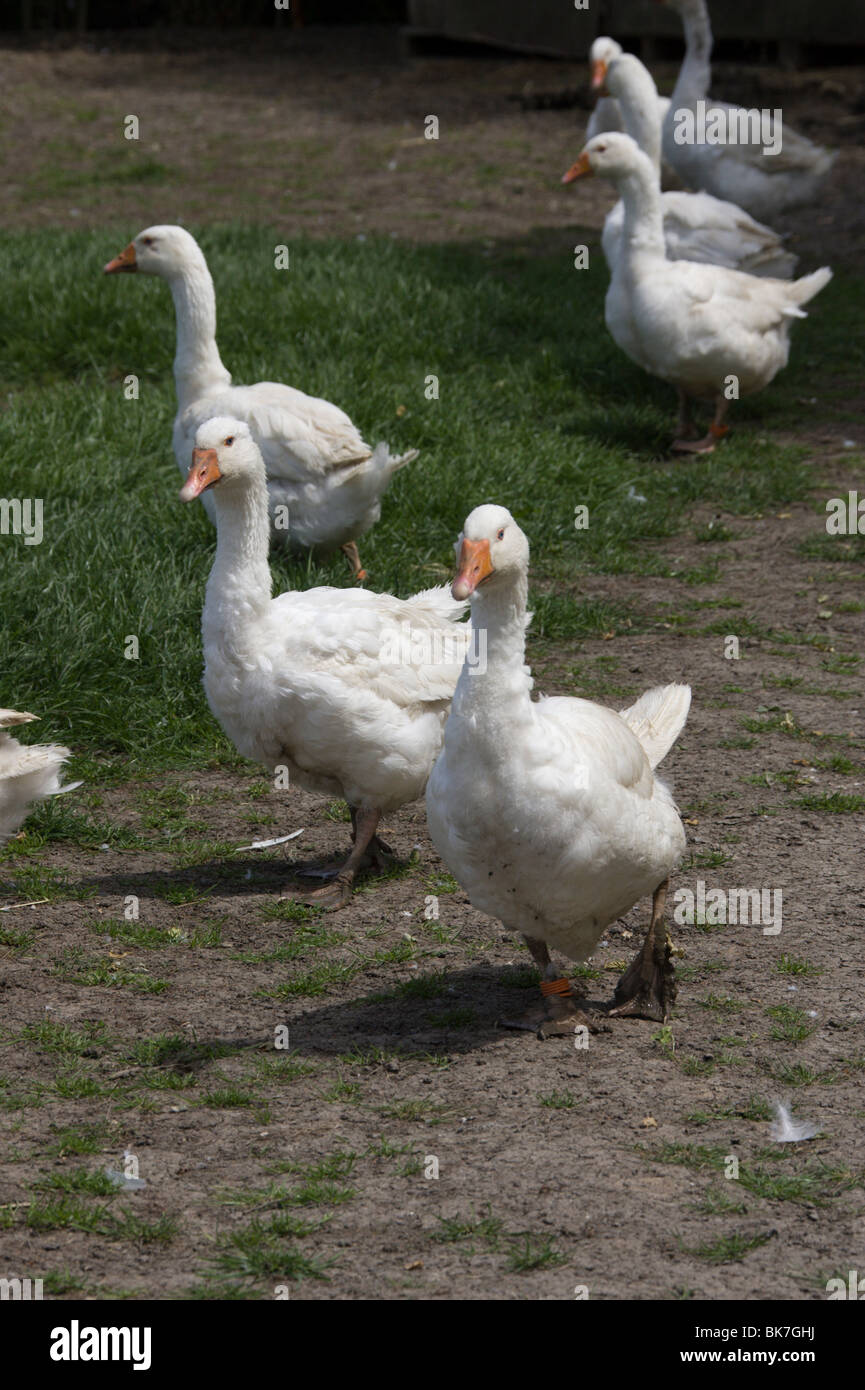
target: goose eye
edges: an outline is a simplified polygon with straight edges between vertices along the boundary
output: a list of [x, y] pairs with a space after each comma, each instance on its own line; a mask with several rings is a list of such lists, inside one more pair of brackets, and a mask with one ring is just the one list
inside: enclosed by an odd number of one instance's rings
[[229, 436], [222, 442], [226, 446], [231, 446], [234, 441], [234, 436]]
[[497, 540], [501, 541], [504, 537], [505, 531], [504, 527], [498, 531], [497, 536]]
[[151, 237], [143, 237], [142, 240], [143, 244], [147, 246], [152, 246], [154, 243], [154, 239]]

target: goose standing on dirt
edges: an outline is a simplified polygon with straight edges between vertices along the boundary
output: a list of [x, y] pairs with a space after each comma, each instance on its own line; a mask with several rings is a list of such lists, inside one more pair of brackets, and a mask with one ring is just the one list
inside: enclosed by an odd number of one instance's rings
[[458, 622], [467, 605], [439, 586], [404, 600], [362, 589], [315, 588], [273, 596], [268, 556], [267, 488], [263, 460], [246, 423], [225, 417], [206, 422], [197, 431], [191, 469], [179, 496], [187, 502], [212, 489], [217, 528], [216, 556], [207, 585], [202, 621], [205, 691], [212, 712], [241, 754], [272, 769], [287, 767], [289, 778], [308, 790], [344, 798], [351, 810], [354, 848], [332, 883], [301, 900], [332, 911], [348, 904], [357, 872], [371, 861], [378, 866], [386, 848], [376, 834], [380, 816], [420, 797], [442, 742], [444, 724], [469, 640], [469, 626]]
[[33, 803], [75, 788], [80, 782], [61, 787], [60, 772], [71, 752], [68, 748], [58, 745], [23, 744], [4, 730], [37, 720], [38, 716], [29, 713], [0, 708], [0, 845], [19, 829]]
[[[833, 272], [825, 267], [795, 281], [761, 278], [725, 267], [666, 258], [660, 196], [654, 167], [629, 135], [614, 132], [594, 138], [564, 177], [566, 182], [595, 173], [614, 181], [624, 203], [624, 234], [605, 300], [605, 322], [615, 342], [638, 366], [677, 387], [681, 404], [675, 450], [707, 454], [727, 431], [724, 421], [730, 400], [754, 393], [767, 385], [788, 361], [791, 319], [805, 317], [802, 307], [830, 281]], [[709, 398], [715, 401], [715, 416], [707, 434], [701, 439], [690, 417], [690, 402], [694, 399]]]
[[664, 123], [663, 156], [688, 187], [703, 190], [738, 204], [756, 217], [770, 220], [788, 208], [814, 202], [837, 156], [781, 122], [781, 149], [776, 153], [765, 154], [763, 141], [718, 143], [681, 141], [684, 111], [696, 114], [699, 101], [723, 114], [723, 120], [745, 130], [747, 118], [746, 109], [710, 99], [712, 36], [706, 0], [661, 0], [679, 13], [684, 26], [686, 51]]
[[664, 1020], [674, 1000], [675, 982], [663, 918], [668, 877], [682, 857], [686, 844], [683, 826], [669, 791], [653, 772], [684, 726], [690, 703], [690, 687], [675, 684], [650, 691], [622, 714], [583, 699], [561, 697], [532, 701], [532, 678], [525, 664], [529, 547], [525, 536], [506, 508], [483, 504], [468, 516], [460, 540], [453, 596], [471, 600], [473, 628], [486, 635], [486, 662], [462, 668], [445, 734], [444, 747], [429, 780], [426, 799], [428, 823], [435, 848], [476, 907], [523, 936], [542, 977], [543, 1006], [518, 1024], [542, 1033], [572, 1032], [576, 1023], [594, 1025], [579, 996], [550, 959], [550, 947], [579, 962], [592, 953], [605, 927], [647, 895], [653, 895], [652, 917], [643, 949], [619, 981], [610, 1012]]
[[[103, 267], [106, 274], [133, 272], [159, 276], [167, 281], [175, 304], [177, 333], [174, 372], [178, 403], [172, 442], [178, 466], [185, 477], [198, 427], [209, 418], [229, 415], [247, 422], [265, 461], [274, 538], [295, 548], [343, 549], [357, 578], [364, 578], [355, 541], [379, 519], [382, 496], [395, 472], [417, 456], [416, 449], [394, 457], [384, 442], [371, 449], [347, 415], [331, 403], [283, 384], [264, 381], [251, 386], [234, 386], [216, 345], [216, 309], [214, 287], [204, 255], [195, 239], [182, 227], [169, 225], [145, 228], [125, 250]], [[216, 518], [210, 497], [203, 498], [212, 522]]]
[[[785, 249], [779, 236], [733, 203], [724, 201], [704, 192], [671, 191], [660, 194], [666, 254], [670, 260], [684, 259], [726, 266], [761, 276], [788, 278], [793, 274], [797, 258]], [[661, 125], [658, 118], [658, 96], [652, 76], [636, 56], [622, 53], [608, 61], [602, 59], [596, 65], [596, 80], [615, 96], [625, 130], [649, 158], [660, 178], [661, 160]], [[602, 244], [607, 264], [612, 268], [620, 249], [624, 224], [624, 203], [620, 200], [610, 212], [603, 227]]]

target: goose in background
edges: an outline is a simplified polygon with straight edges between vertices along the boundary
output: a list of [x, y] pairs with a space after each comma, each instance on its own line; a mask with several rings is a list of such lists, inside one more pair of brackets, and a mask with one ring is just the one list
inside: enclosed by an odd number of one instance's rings
[[[213, 283], [204, 255], [195, 239], [181, 226], [165, 225], [148, 227], [103, 268], [106, 274], [135, 272], [162, 277], [171, 289], [176, 315], [176, 351], [174, 369], [178, 406], [173, 432], [173, 446], [179, 469], [186, 475], [197, 429], [209, 418], [228, 415], [246, 422], [262, 453], [266, 465], [273, 538], [294, 548], [307, 548], [323, 552], [341, 547], [358, 579], [365, 578], [355, 541], [379, 519], [383, 494], [395, 472], [418, 456], [416, 449], [395, 457], [383, 442], [371, 449], [347, 415], [333, 404], [283, 384], [265, 381], [251, 386], [232, 385], [231, 375], [222, 363], [216, 343], [216, 307]], [[203, 501], [212, 522], [216, 516], [209, 496]]]
[[593, 952], [605, 927], [649, 894], [653, 898], [652, 916], [643, 949], [619, 981], [610, 1013], [664, 1020], [675, 998], [675, 980], [663, 918], [668, 879], [685, 851], [685, 832], [670, 792], [654, 771], [684, 727], [690, 703], [690, 687], [675, 684], [651, 690], [621, 714], [584, 699], [563, 697], [532, 699], [533, 680], [525, 661], [529, 551], [525, 535], [504, 507], [482, 504], [467, 517], [458, 545], [457, 574], [451, 591], [458, 600], [471, 599], [473, 628], [486, 635], [486, 663], [462, 667], [440, 756], [429, 779], [426, 800], [428, 824], [435, 848], [476, 907], [523, 937], [541, 974], [542, 1005], [514, 1026], [550, 1033], [572, 1033], [578, 1023], [594, 1028], [597, 1020], [550, 957], [551, 948], [578, 962]]
[[458, 622], [467, 607], [444, 587], [428, 589], [404, 600], [363, 589], [315, 588], [273, 596], [268, 557], [268, 494], [263, 460], [247, 423], [226, 417], [207, 421], [197, 429], [191, 469], [179, 496], [187, 502], [211, 491], [217, 528], [217, 552], [208, 582], [202, 619], [205, 692], [212, 712], [241, 755], [272, 769], [284, 769], [302, 788], [345, 799], [352, 813], [352, 853], [330, 883], [301, 900], [332, 911], [349, 903], [357, 872], [371, 862], [379, 867], [387, 848], [376, 835], [380, 817], [421, 796], [441, 743], [445, 721], [470, 637], [469, 625]]
[[[623, 131], [627, 129], [618, 98], [604, 90], [607, 70], [612, 62], [623, 55], [623, 49], [616, 40], [608, 36], [599, 36], [593, 41], [590, 51], [590, 89], [599, 94], [587, 124], [585, 143], [596, 135], [609, 131]], [[661, 165], [661, 185], [663, 189], [681, 187], [681, 182], [666, 162]], [[662, 128], [670, 102], [668, 98], [659, 95], [655, 89], [658, 130]]]
[[[723, 265], [761, 276], [791, 278], [798, 258], [784, 248], [781, 237], [735, 205], [703, 192], [668, 191], [661, 194], [666, 257]], [[615, 97], [627, 132], [651, 161], [659, 176], [661, 165], [661, 126], [657, 117], [657, 94], [652, 76], [637, 57], [623, 53], [609, 62], [598, 63], [598, 78]], [[606, 219], [601, 242], [608, 265], [612, 267], [619, 253], [624, 225], [624, 204], [620, 199]]]
[[[791, 319], [805, 317], [803, 306], [829, 282], [833, 272], [825, 267], [794, 281], [760, 278], [727, 267], [666, 258], [660, 195], [655, 167], [629, 135], [613, 132], [591, 140], [565, 178], [569, 181], [595, 173], [614, 182], [624, 203], [624, 233], [605, 300], [605, 322], [616, 344], [643, 369], [678, 388], [680, 408], [675, 450], [707, 454], [727, 431], [724, 419], [731, 400], [764, 388], [788, 362]], [[710, 398], [715, 402], [715, 414], [706, 436], [699, 438], [690, 413], [692, 399]]]
[[698, 101], [724, 112], [726, 118], [744, 122], [746, 110], [710, 98], [712, 35], [706, 0], [660, 0], [681, 15], [687, 48], [663, 125], [663, 156], [688, 187], [703, 190], [739, 205], [757, 218], [771, 220], [783, 211], [815, 200], [837, 156], [781, 122], [781, 148], [777, 153], [765, 155], [763, 143], [690, 143], [677, 141], [676, 130], [683, 131], [681, 112], [688, 110], [696, 114]]
[[49, 797], [73, 790], [82, 784], [77, 782], [62, 786], [60, 780], [61, 769], [71, 754], [68, 748], [58, 745], [23, 744], [5, 730], [38, 720], [38, 715], [0, 708], [0, 846], [18, 831], [33, 804]]

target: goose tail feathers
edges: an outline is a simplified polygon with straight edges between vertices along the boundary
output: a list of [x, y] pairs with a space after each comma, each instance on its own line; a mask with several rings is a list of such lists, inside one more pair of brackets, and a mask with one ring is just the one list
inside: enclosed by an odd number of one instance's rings
[[661, 762], [679, 735], [686, 722], [691, 700], [691, 689], [688, 685], [673, 684], [654, 688], [646, 692], [630, 707], [619, 713], [641, 742], [653, 768]]

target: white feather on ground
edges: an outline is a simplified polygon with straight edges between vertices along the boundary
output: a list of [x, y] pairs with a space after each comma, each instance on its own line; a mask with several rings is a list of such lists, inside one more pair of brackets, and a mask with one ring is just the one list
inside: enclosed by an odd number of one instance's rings
[[775, 1117], [770, 1129], [770, 1136], [775, 1143], [792, 1143], [805, 1141], [814, 1138], [819, 1132], [819, 1128], [807, 1122], [794, 1119], [789, 1108], [782, 1102], [776, 1100], [773, 1104], [775, 1113]]

